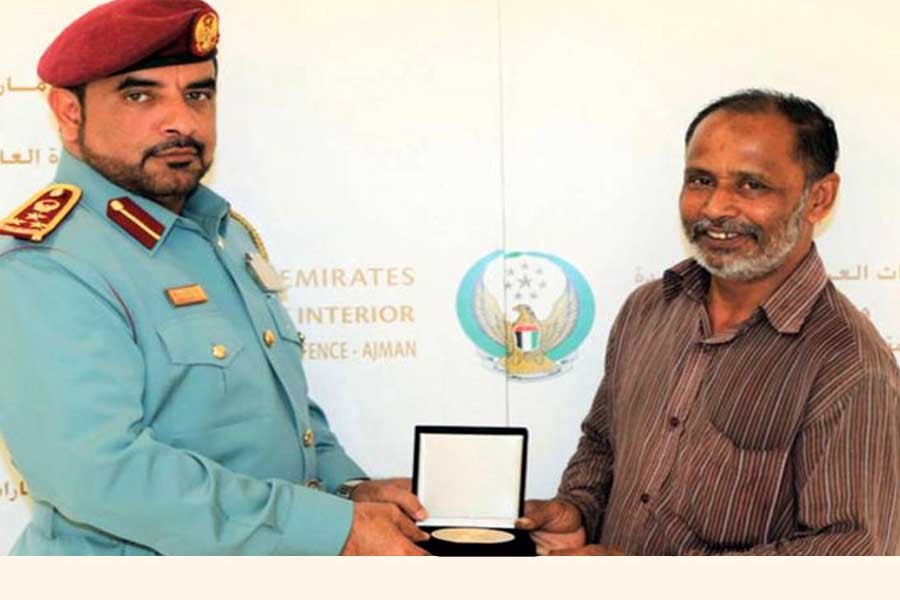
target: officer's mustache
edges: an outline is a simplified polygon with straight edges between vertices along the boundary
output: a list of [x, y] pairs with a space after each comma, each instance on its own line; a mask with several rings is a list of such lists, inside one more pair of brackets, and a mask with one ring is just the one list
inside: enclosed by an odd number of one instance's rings
[[706, 233], [709, 229], [714, 228], [721, 232], [728, 233], [746, 234], [751, 236], [758, 240], [760, 239], [762, 232], [761, 228], [746, 221], [735, 219], [727, 219], [725, 218], [712, 220], [704, 218], [689, 224], [690, 241], [694, 241], [700, 236]]
[[184, 137], [173, 138], [150, 148], [144, 152], [142, 164], [152, 157], [156, 157], [169, 150], [177, 148], [191, 148], [197, 151], [198, 156], [202, 156], [205, 145], [190, 136], [182, 136]]

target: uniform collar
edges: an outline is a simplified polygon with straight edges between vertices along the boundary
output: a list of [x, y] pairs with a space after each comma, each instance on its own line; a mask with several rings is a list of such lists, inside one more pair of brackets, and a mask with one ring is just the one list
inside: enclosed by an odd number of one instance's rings
[[230, 206], [223, 198], [205, 186], [200, 185], [196, 191], [187, 199], [181, 217], [194, 222], [204, 231], [210, 240], [215, 240], [220, 236], [224, 236], [227, 228]]
[[[119, 232], [152, 254], [165, 244], [171, 230], [177, 225], [187, 225], [191, 222], [205, 232], [212, 239], [223, 233], [227, 223], [228, 205], [224, 199], [202, 185], [187, 199], [183, 213], [180, 217], [154, 201], [138, 195], [115, 184], [83, 162], [63, 149], [58, 165], [55, 182], [62, 183], [71, 183], [83, 189], [82, 203], [94, 210], [112, 225]], [[122, 228], [107, 218], [107, 207], [110, 200], [126, 197], [136, 204], [164, 227], [159, 240], [151, 249], [147, 249]]]
[[[760, 307], [771, 326], [781, 333], [788, 334], [796, 334], [801, 330], [815, 303], [828, 281], [828, 277], [814, 243], [810, 250], [795, 270], [766, 300]], [[709, 285], [710, 274], [692, 258], [679, 263], [666, 271], [663, 277], [663, 293], [665, 300], [669, 301], [682, 292], [692, 299], [704, 304]]]

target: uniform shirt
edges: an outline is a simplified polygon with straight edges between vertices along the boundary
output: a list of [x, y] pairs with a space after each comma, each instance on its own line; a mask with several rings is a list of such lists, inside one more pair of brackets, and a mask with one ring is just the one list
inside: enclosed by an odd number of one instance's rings
[[610, 332], [604, 378], [583, 427], [583, 435], [562, 479], [559, 497], [580, 507], [590, 540], [638, 554], [703, 554], [737, 552], [753, 554], [896, 554], [900, 532], [897, 489], [900, 484], [900, 378], [894, 357], [869, 322], [830, 282], [814, 247], [793, 274], [735, 331], [712, 335], [705, 303], [710, 275], [692, 259], [678, 264], [661, 279], [638, 288], [625, 303]]
[[[180, 216], [115, 185], [65, 152], [55, 181], [78, 185], [84, 192], [80, 203], [58, 230], [40, 244], [0, 237], [0, 427], [17, 468], [27, 480], [35, 502], [32, 520], [12, 551], [22, 554], [337, 554], [345, 542], [352, 519], [352, 503], [330, 494], [345, 481], [365, 474], [344, 452], [318, 406], [308, 397], [298, 334], [275, 294], [265, 292], [249, 273], [244, 256], [256, 251], [248, 232], [229, 216], [229, 205], [202, 185], [188, 200]], [[127, 196], [166, 228], [151, 250], [106, 216], [108, 201]], [[164, 290], [198, 283], [209, 297], [206, 303], [175, 308]], [[319, 480], [325, 492], [311, 488]]]

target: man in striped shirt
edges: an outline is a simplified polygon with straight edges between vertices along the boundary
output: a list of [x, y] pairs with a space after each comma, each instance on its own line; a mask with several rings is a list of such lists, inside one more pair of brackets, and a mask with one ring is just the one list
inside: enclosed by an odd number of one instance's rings
[[684, 178], [680, 201], [681, 219], [694, 256], [631, 293], [610, 331], [603, 381], [582, 427], [583, 433], [554, 500], [528, 502], [520, 527], [532, 530], [541, 552], [584, 554], [897, 554], [900, 541], [900, 372], [891, 352], [870, 323], [830, 282], [812, 240], [815, 225], [827, 217], [838, 192], [839, 178], [834, 169], [839, 147], [833, 123], [814, 102], [774, 92], [749, 90], [717, 100], [699, 113], [687, 129]]

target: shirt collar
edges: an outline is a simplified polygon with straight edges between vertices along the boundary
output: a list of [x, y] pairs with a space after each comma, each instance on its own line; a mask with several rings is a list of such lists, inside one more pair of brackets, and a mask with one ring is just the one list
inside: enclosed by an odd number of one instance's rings
[[693, 259], [687, 259], [677, 264], [663, 273], [663, 292], [665, 300], [669, 301], [683, 291], [694, 300], [704, 302], [709, 285], [710, 274]]
[[[820, 294], [829, 280], [814, 243], [810, 250], [798, 266], [791, 274], [766, 300], [760, 307], [770, 324], [778, 331], [785, 334], [795, 334], [800, 331]], [[703, 304], [709, 287], [710, 274], [693, 259], [687, 259], [667, 270], [663, 276], [663, 293], [665, 301], [669, 301], [683, 291], [689, 297]]]
[[[126, 197], [133, 201], [164, 227], [160, 239], [148, 253], [153, 254], [165, 243], [174, 226], [185, 219], [191, 220], [213, 239], [220, 233], [224, 233], [224, 228], [227, 223], [228, 205], [224, 199], [202, 185], [187, 199], [183, 213], [181, 217], [150, 199], [140, 196], [113, 183], [84, 162], [63, 149], [54, 182], [75, 184], [83, 189], [82, 202], [106, 219], [107, 207], [110, 200]], [[130, 235], [120, 228], [115, 228], [131, 239]]]
[[814, 243], [810, 250], [794, 271], [769, 297], [761, 306], [772, 326], [782, 333], [794, 334], [799, 332], [823, 289], [828, 282], [828, 277]]

